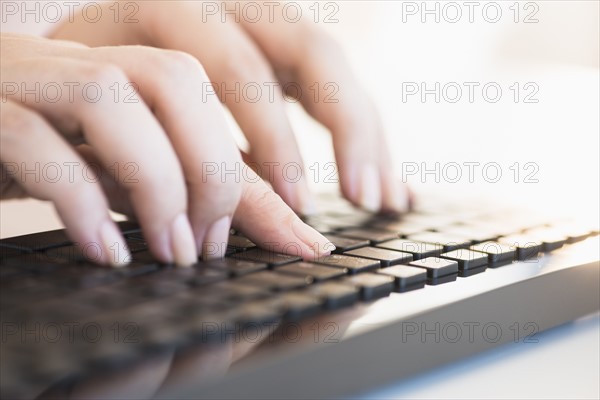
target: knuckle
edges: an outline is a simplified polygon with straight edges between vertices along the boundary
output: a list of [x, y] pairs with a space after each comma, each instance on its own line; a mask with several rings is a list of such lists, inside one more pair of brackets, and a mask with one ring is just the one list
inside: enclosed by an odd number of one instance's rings
[[203, 197], [209, 208], [230, 211], [234, 211], [238, 204], [242, 196], [242, 184], [233, 180], [206, 179], [196, 190], [203, 194]]
[[90, 115], [98, 115], [99, 111], [98, 104], [109, 105], [114, 96], [108, 95], [116, 83], [120, 88], [126, 84], [128, 80], [124, 71], [117, 66], [109, 63], [91, 64], [87, 64], [79, 65], [74, 75], [79, 85], [79, 90], [74, 90], [73, 107], [71, 112], [75, 113], [90, 112]]
[[249, 185], [246, 190], [243, 191], [242, 195], [241, 202], [248, 204], [259, 211], [263, 211], [269, 212], [278, 209], [283, 202], [280, 196], [268, 187], [263, 181], [256, 185]]
[[126, 82], [127, 80], [126, 74], [116, 65], [108, 63], [103, 63], [99, 64], [87, 64], [80, 67], [78, 71], [78, 77], [82, 83], [96, 83], [103, 86], [118, 82]]
[[0, 105], [0, 109], [1, 119], [0, 123], [2, 133], [3, 145], [7, 145], [5, 140], [18, 134], [19, 138], [22, 140], [24, 136], [35, 136], [39, 135], [41, 130], [45, 125], [44, 119], [36, 113], [27, 109], [8, 102]]
[[238, 46], [240, 47], [228, 50], [224, 55], [221, 63], [222, 75], [234, 80], [244, 82], [248, 82], [258, 78], [271, 74], [267, 63], [263, 56], [254, 48], [249, 46]]
[[343, 58], [343, 51], [341, 45], [330, 35], [312, 24], [304, 24], [303, 29], [303, 39], [304, 51], [302, 52], [304, 56], [319, 57], [336, 58], [338, 59]]
[[201, 77], [206, 78], [206, 74], [201, 64], [196, 58], [189, 54], [181, 51], [171, 50], [157, 50], [153, 56], [152, 65], [156, 72], [161, 76], [173, 79], [180, 79], [181, 81], [185, 81], [190, 78], [196, 78]]

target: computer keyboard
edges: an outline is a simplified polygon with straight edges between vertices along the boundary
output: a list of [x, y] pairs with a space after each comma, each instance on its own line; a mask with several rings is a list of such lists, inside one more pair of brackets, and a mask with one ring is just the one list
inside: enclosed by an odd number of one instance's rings
[[[191, 269], [159, 264], [152, 257], [137, 224], [130, 222], [119, 223], [132, 254], [132, 263], [126, 267], [112, 269], [94, 265], [83, 256], [89, 251], [73, 245], [62, 229], [0, 240], [0, 318], [2, 326], [1, 359], [1, 398], [26, 398], [31, 383], [53, 385], [100, 371], [126, 367], [162, 351], [203, 343], [223, 341], [245, 326], [280, 321], [300, 321], [327, 311], [339, 310], [361, 302], [369, 303], [391, 295], [397, 296], [429, 286], [443, 285], [519, 261], [534, 260], [541, 255], [598, 234], [597, 228], [580, 228], [568, 221], [545, 219], [514, 210], [487, 210], [483, 207], [462, 206], [424, 206], [403, 217], [375, 216], [353, 209], [339, 199], [327, 197], [323, 213], [306, 219], [307, 223], [324, 234], [336, 247], [332, 254], [309, 263], [294, 255], [278, 254], [259, 248], [240, 233], [232, 231], [224, 259], [197, 263]], [[114, 340], [116, 334], [130, 336], [130, 340]]]

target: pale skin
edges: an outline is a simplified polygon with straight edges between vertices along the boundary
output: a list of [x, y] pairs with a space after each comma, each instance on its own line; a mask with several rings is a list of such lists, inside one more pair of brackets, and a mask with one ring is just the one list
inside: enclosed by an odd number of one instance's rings
[[[331, 131], [343, 195], [354, 204], [371, 211], [405, 212], [408, 208], [408, 191], [395, 180], [377, 113], [347, 65], [339, 46], [310, 22], [289, 23], [280, 19], [263, 23], [214, 19], [202, 24], [200, 2], [142, 2], [134, 24], [116, 23], [110, 18], [91, 25], [80, 17], [56, 30], [51, 39], [9, 34], [1, 34], [1, 69], [3, 82], [18, 83], [2, 91], [0, 160], [5, 163], [91, 162], [106, 169], [98, 182], [89, 182], [76, 173], [74, 182], [33, 182], [16, 175], [2, 182], [2, 198], [29, 196], [52, 201], [73, 240], [79, 243], [99, 242], [104, 250], [101, 263], [119, 265], [128, 261], [124, 250], [117, 259], [109, 246], [125, 249], [124, 240], [107, 213], [110, 208], [138, 219], [153, 255], [163, 262], [191, 265], [201, 255], [206, 258], [223, 257], [230, 227], [234, 226], [259, 245], [282, 251], [298, 253], [307, 260], [330, 253], [332, 245], [295, 215], [313, 213], [316, 207], [305, 178], [293, 183], [279, 174], [262, 175], [273, 188], [246, 170], [246, 179], [237, 180], [230, 175], [207, 175], [203, 166], [213, 162], [231, 171], [246, 160], [259, 165], [295, 163], [303, 165], [294, 134], [285, 114], [283, 93], [257, 102], [236, 101], [217, 90], [223, 83], [226, 87], [253, 82], [296, 82], [306, 94], [315, 82], [334, 82], [340, 87], [335, 104], [316, 100], [310, 95], [299, 99], [309, 113]], [[97, 82], [109, 95], [92, 104], [75, 89], [73, 98], [65, 96], [53, 102], [26, 95], [22, 90], [38, 83]], [[223, 104], [230, 110], [250, 144], [250, 153], [242, 159], [224, 116]], [[115, 84], [124, 89], [129, 82], [135, 82], [134, 102], [115, 101], [110, 87]], [[220, 97], [198, 95], [213, 81]], [[124, 179], [132, 162], [138, 167], [135, 182]], [[115, 179], [114, 166], [121, 172]]]

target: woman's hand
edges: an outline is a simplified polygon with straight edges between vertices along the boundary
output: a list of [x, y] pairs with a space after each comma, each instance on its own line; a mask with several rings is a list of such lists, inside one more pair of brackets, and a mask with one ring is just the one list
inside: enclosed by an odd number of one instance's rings
[[[76, 17], [74, 22], [65, 24], [55, 33], [55, 37], [80, 41], [91, 46], [137, 44], [184, 51], [199, 60], [205, 68], [221, 100], [230, 110], [250, 143], [250, 160], [259, 166], [263, 178], [269, 180], [278, 194], [298, 213], [309, 214], [315, 210], [305, 177], [294, 183], [285, 177], [282, 168], [288, 163], [303, 164], [290, 124], [284, 112], [284, 99], [281, 90], [275, 90], [273, 98], [268, 89], [278, 82], [280, 87], [288, 88], [287, 96], [297, 96], [307, 111], [331, 131], [343, 194], [354, 204], [371, 211], [405, 212], [408, 208], [409, 198], [407, 189], [394, 178], [392, 165], [378, 116], [372, 104], [352, 73], [338, 45], [308, 20], [287, 22], [282, 11], [284, 4], [252, 2], [252, 12], [244, 13], [245, 2], [159, 1], [133, 2], [121, 2], [120, 16], [115, 23], [115, 2], [104, 5], [101, 20], [89, 23], [81, 16]], [[246, 85], [258, 85], [264, 95], [247, 102], [241, 92]], [[315, 84], [320, 86], [319, 96], [315, 97]], [[137, 68], [147, 67], [140, 61]], [[332, 100], [325, 97], [334, 94]]]
[[[204, 101], [198, 94], [209, 80], [197, 59], [184, 53], [140, 46], [105, 47], [93, 48], [69, 42], [17, 35], [1, 34], [1, 102], [0, 159], [2, 163], [1, 196], [5, 198], [27, 195], [53, 202], [72, 239], [82, 245], [97, 243], [102, 248], [101, 263], [122, 265], [129, 259], [123, 237], [107, 213], [109, 203], [116, 210], [134, 216], [139, 221], [151, 251], [160, 261], [188, 265], [195, 262], [199, 252], [206, 258], [223, 256], [232, 222], [259, 245], [266, 245], [275, 250], [292, 250], [309, 259], [328, 253], [331, 249], [327, 240], [305, 224], [243, 163], [226, 123], [221, 104], [216, 99]], [[219, 173], [237, 170], [244, 174]]]

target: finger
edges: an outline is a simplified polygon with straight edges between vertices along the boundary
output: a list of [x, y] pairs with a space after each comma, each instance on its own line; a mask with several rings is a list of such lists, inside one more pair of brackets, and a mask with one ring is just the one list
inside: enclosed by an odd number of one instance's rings
[[153, 109], [157, 119], [164, 128], [178, 157], [184, 172], [189, 198], [189, 213], [198, 249], [202, 249], [204, 258], [223, 257], [233, 214], [241, 196], [240, 169], [242, 164], [241, 157], [229, 128], [221, 105], [216, 98], [203, 99], [202, 92], [210, 83], [204, 71], [197, 60], [185, 53], [147, 48], [122, 47], [115, 49], [103, 48], [94, 50], [93, 58], [106, 62], [118, 64], [135, 84], [144, 101]]
[[[202, 18], [202, 3], [187, 3], [183, 6], [166, 9], [170, 4], [158, 3], [155, 14], [152, 45], [185, 51], [200, 60], [214, 84], [214, 87], [222, 102], [226, 104], [247, 138], [250, 145], [251, 156], [258, 163], [262, 177], [271, 182], [275, 190], [295, 211], [305, 214], [313, 213], [315, 208], [314, 201], [309, 191], [303, 164], [293, 131], [287, 118], [284, 107], [284, 101], [279, 88], [272, 86], [277, 82], [270, 66], [257, 47], [237, 24], [225, 22], [211, 18], [204, 23], [198, 23]], [[179, 29], [170, 29], [173, 19], [179, 22]], [[196, 40], [209, 35], [217, 40]]]
[[158, 391], [162, 383], [169, 372], [173, 356], [173, 352], [167, 352], [163, 354], [156, 355], [152, 358], [145, 360], [143, 364], [137, 365], [124, 371], [110, 373], [94, 376], [87, 380], [77, 382], [71, 390], [68, 398], [80, 400], [87, 399], [146, 399], [153, 398], [154, 394]]
[[100, 160], [91, 146], [84, 144], [76, 147], [75, 149], [80, 156], [90, 165], [97, 169], [97, 178], [108, 201], [111, 210], [129, 217], [130, 218], [135, 219], [135, 211], [131, 202], [127, 191], [124, 187], [120, 186], [118, 182], [109, 171], [103, 168]]
[[[309, 113], [331, 131], [340, 177], [342, 190], [345, 196], [356, 205], [372, 211], [382, 210], [405, 212], [408, 207], [408, 197], [406, 187], [398, 184], [392, 172], [393, 167], [377, 113], [355, 78], [338, 44], [329, 37], [304, 20], [292, 25], [281, 18], [275, 18], [271, 24], [253, 24], [242, 19], [242, 26], [256, 42], [277, 71], [282, 71], [280, 78], [294, 80], [300, 85], [302, 95], [299, 99]], [[315, 97], [306, 95], [314, 84], [320, 85], [320, 95]]]
[[212, 344], [206, 343], [201, 343], [196, 346], [190, 347], [175, 353], [169, 373], [163, 381], [159, 391], [154, 396], [154, 398], [167, 398], [179, 388], [185, 387], [214, 379], [223, 377], [227, 372], [232, 363], [232, 346], [235, 344], [228, 340], [224, 340], [220, 342]]
[[12, 101], [8, 100], [0, 103], [1, 116], [0, 123], [0, 158], [3, 162], [15, 164], [22, 172], [13, 175], [13, 179], [21, 185], [30, 195], [40, 199], [52, 201], [72, 240], [84, 248], [91, 244], [98, 244], [101, 250], [97, 261], [110, 265], [125, 265], [130, 258], [125, 242], [115, 223], [109, 217], [106, 200], [98, 184], [84, 178], [83, 174], [71, 174], [65, 169], [69, 167], [80, 166], [86, 164], [75, 152], [40, 115]]
[[[129, 83], [126, 75], [114, 65], [63, 58], [26, 59], [17, 63], [2, 65], [3, 80], [18, 83], [9, 98], [17, 98], [29, 107], [56, 120], [75, 121], [86, 140], [95, 150], [105, 169], [112, 170], [119, 184], [126, 188], [151, 250], [160, 261], [185, 265], [194, 263], [197, 258], [196, 247], [187, 214], [187, 194], [181, 166], [165, 133], [147, 106], [136, 93], [131, 93], [131, 102], [114, 99], [114, 87], [124, 88]], [[25, 89], [65, 84], [65, 82], [78, 82], [74, 90], [54, 97], [52, 102], [24, 94]]]
[[300, 256], [304, 259], [312, 260], [329, 254], [336, 247], [314, 229], [307, 225], [283, 202], [281, 198], [266, 185], [252, 170], [248, 169], [244, 180], [242, 197], [233, 219], [233, 226], [242, 232], [255, 243], [262, 247], [273, 251]]

